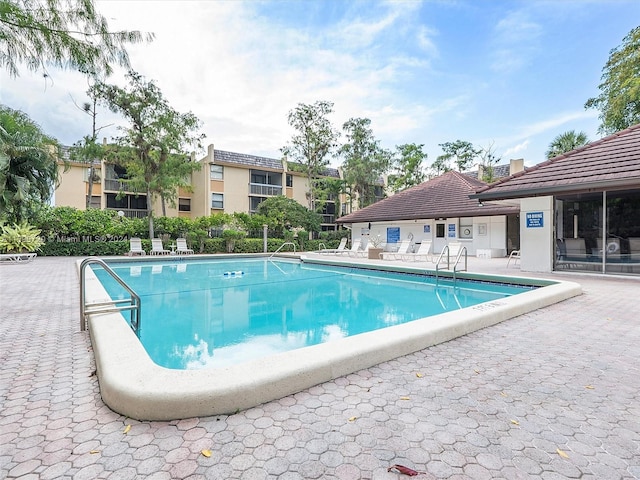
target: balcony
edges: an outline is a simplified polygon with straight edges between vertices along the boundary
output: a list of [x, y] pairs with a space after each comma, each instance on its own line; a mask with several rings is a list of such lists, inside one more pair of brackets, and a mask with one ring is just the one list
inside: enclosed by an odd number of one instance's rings
[[127, 185], [124, 183], [116, 179], [105, 178], [105, 190], [114, 191], [128, 191]]
[[336, 219], [335, 215], [331, 215], [323, 214], [322, 217], [322, 224], [334, 224]]
[[275, 196], [282, 195], [282, 185], [277, 185], [265, 184], [249, 183], [250, 189], [249, 195], [270, 196]]
[[107, 208], [106, 210], [122, 211], [124, 213], [124, 217], [129, 218], [146, 218], [147, 216], [147, 211], [145, 210], [130, 209], [118, 208]]

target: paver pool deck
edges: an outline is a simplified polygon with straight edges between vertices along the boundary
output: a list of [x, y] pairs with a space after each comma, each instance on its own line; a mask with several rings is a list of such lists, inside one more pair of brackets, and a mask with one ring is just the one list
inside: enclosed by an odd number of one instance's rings
[[413, 478], [472, 479], [629, 479], [640, 478], [640, 279], [559, 274], [531, 275], [506, 267], [507, 259], [470, 259], [469, 271], [573, 280], [581, 284], [584, 294], [422, 351], [354, 373], [237, 414], [164, 422], [137, 422], [114, 412], [102, 403], [88, 332], [79, 332], [79, 292], [75, 258], [39, 257], [32, 263], [0, 265], [0, 478], [37, 479], [278, 479], [387, 479], [410, 478], [386, 469], [397, 463], [425, 473]]

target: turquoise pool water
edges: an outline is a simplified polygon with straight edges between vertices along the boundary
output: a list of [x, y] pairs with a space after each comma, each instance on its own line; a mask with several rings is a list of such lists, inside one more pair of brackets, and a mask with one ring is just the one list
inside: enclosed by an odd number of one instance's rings
[[[372, 270], [307, 264], [297, 261], [253, 259], [139, 262], [135, 263], [109, 263], [118, 275], [136, 291], [142, 303], [139, 338], [152, 360], [160, 366], [175, 369], [213, 368], [231, 365], [289, 350], [296, 349], [459, 309], [524, 292], [535, 288], [509, 285], [462, 281], [437, 285], [432, 277]], [[94, 266], [93, 270], [113, 298], [125, 298], [127, 293], [99, 267]]]

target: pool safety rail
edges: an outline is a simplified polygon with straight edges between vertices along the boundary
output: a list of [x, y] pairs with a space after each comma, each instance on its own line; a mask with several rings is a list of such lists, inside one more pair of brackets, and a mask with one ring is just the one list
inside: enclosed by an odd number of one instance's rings
[[292, 242], [284, 242], [276, 251], [271, 254], [269, 258], [271, 258], [275, 255], [280, 252], [280, 251], [284, 246], [289, 245], [293, 246], [293, 252], [295, 255], [296, 251], [296, 244]]
[[[140, 313], [141, 303], [140, 298], [131, 287], [124, 282], [102, 259], [95, 257], [90, 257], [83, 260], [80, 265], [80, 328], [83, 332], [87, 327], [87, 315], [130, 311], [130, 325], [137, 336], [140, 325]], [[90, 303], [86, 303], [86, 279], [85, 268], [91, 264], [98, 264], [130, 294], [129, 298]]]
[[[456, 256], [453, 262], [453, 266], [451, 269], [451, 257], [450, 252], [449, 245], [446, 245], [440, 254], [436, 262], [436, 284], [438, 281], [438, 274], [440, 270], [445, 271], [450, 271], [452, 272], [454, 283], [456, 279], [456, 272], [467, 271], [468, 264], [467, 251], [467, 247], [461, 247]], [[464, 255], [464, 268], [458, 268], [459, 263]], [[440, 266], [445, 257], [446, 253], [446, 269]]]

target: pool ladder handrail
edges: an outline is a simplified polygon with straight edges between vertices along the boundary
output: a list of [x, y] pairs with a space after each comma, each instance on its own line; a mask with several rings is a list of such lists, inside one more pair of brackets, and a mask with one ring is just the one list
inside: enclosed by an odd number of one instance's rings
[[293, 252], [295, 255], [296, 251], [296, 244], [293, 242], [284, 242], [276, 251], [271, 254], [269, 258], [271, 258], [279, 252], [284, 246], [289, 245], [293, 246]]
[[[140, 325], [140, 315], [141, 303], [140, 298], [133, 289], [108, 266], [102, 259], [95, 257], [88, 257], [81, 262], [80, 267], [80, 327], [81, 331], [86, 330], [87, 322], [87, 316], [93, 314], [109, 313], [127, 311], [131, 311], [130, 325], [137, 335]], [[98, 264], [129, 293], [130, 298], [91, 303], [86, 303], [86, 281], [85, 268], [91, 264]]]
[[[443, 249], [438, 258], [436, 262], [436, 284], [438, 281], [438, 273], [440, 269], [440, 264], [442, 260], [445, 253], [446, 253], [447, 263], [447, 268], [442, 270], [448, 270], [452, 271], [453, 275], [454, 283], [456, 279], [456, 272], [463, 271], [467, 271], [468, 265], [467, 249], [464, 245], [458, 253], [453, 264], [453, 269], [450, 268], [451, 262], [451, 258], [449, 254], [449, 245], [446, 245]], [[457, 268], [463, 254], [464, 254], [464, 268], [458, 269]]]

